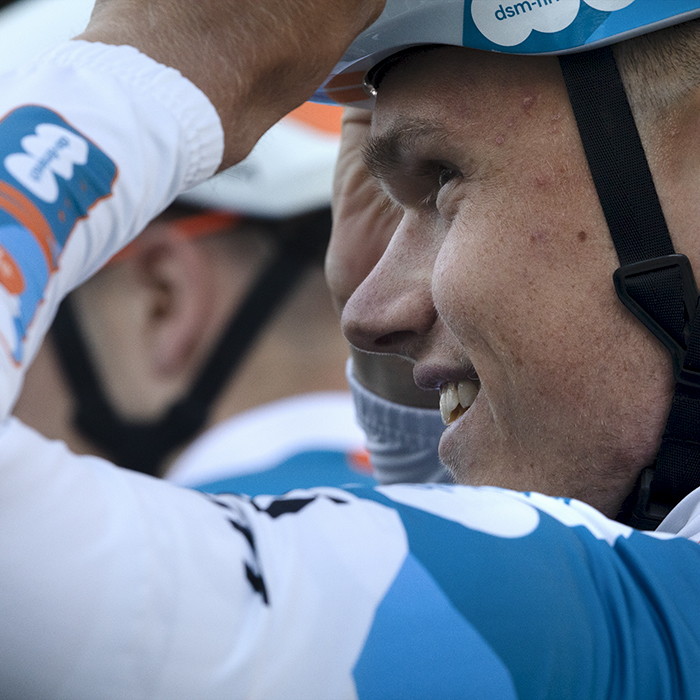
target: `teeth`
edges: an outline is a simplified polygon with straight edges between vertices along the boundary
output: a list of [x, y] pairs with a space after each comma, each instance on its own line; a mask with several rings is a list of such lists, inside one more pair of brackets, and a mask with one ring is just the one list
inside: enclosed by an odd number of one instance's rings
[[450, 382], [440, 387], [440, 409], [443, 422], [448, 425], [450, 422], [452, 412], [458, 407], [460, 402], [459, 399], [457, 386], [454, 383]]
[[465, 413], [473, 403], [478, 393], [479, 389], [478, 383], [471, 381], [461, 381], [457, 384], [451, 382], [447, 382], [440, 387], [440, 409], [443, 422], [448, 425]]
[[469, 381], [460, 381], [457, 388], [458, 392], [459, 402], [466, 410], [470, 407], [476, 398], [480, 387], [476, 383]]

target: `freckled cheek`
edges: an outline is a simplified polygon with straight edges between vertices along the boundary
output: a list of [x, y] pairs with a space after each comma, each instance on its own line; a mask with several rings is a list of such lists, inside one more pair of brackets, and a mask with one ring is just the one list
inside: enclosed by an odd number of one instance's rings
[[[570, 305], [576, 286], [571, 271], [553, 263], [553, 255], [546, 252], [550, 234], [543, 229], [518, 229], [514, 227], [509, 237], [509, 246], [504, 244], [493, 229], [490, 235], [470, 236], [465, 232], [460, 236], [449, 236], [436, 259], [432, 282], [433, 301], [443, 320], [474, 361], [511, 367], [506, 373], [515, 376], [525, 371], [536, 374], [543, 365], [542, 356], [549, 351], [559, 353], [569, 345], [574, 328]], [[532, 242], [529, 235], [545, 239]]]
[[466, 350], [472, 352], [483, 344], [509, 316], [508, 306], [514, 280], [502, 264], [496, 251], [489, 245], [481, 246], [477, 241], [470, 241], [466, 236], [461, 240], [450, 239], [444, 243], [436, 259], [432, 281], [433, 300], [436, 308], [445, 322]]

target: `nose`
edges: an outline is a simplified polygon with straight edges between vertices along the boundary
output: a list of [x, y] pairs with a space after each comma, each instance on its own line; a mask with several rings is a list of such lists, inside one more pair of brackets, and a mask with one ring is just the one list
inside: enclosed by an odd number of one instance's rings
[[407, 245], [412, 236], [405, 231], [406, 218], [392, 238], [386, 250], [372, 271], [354, 292], [345, 306], [341, 320], [343, 332], [350, 343], [362, 351], [394, 354], [415, 360], [436, 322], [437, 316], [431, 293], [431, 282], [434, 257], [429, 249], [416, 245]]

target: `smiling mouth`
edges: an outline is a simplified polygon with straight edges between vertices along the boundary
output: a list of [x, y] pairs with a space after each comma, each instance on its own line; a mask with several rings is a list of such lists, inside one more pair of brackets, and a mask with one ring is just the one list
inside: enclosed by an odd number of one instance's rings
[[479, 391], [480, 385], [479, 381], [464, 380], [457, 383], [451, 382], [447, 382], [440, 386], [440, 410], [442, 419], [444, 424], [449, 425], [465, 414], [474, 402]]

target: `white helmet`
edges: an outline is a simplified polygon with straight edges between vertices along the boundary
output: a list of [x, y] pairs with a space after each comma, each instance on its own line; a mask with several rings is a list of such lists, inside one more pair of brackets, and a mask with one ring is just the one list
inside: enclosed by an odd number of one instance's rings
[[[289, 218], [330, 205], [333, 173], [339, 147], [341, 111], [339, 107], [306, 103], [282, 120], [267, 132], [244, 161], [182, 195], [178, 201], [204, 208], [210, 208], [252, 217], [274, 219]], [[0, 67], [10, 70], [34, 58], [46, 50], [81, 33], [87, 25], [95, 0], [17, 0], [0, 11]]]
[[[233, 314], [184, 396], [155, 421], [133, 422], [125, 420], [114, 408], [104, 389], [68, 296], [61, 306], [51, 331], [63, 373], [72, 389], [75, 402], [74, 423], [79, 430], [123, 466], [156, 474], [165, 455], [191, 438], [205, 423], [210, 409], [225, 381], [235, 370], [259, 332], [289, 294], [308, 266], [319, 259], [330, 235], [330, 207], [333, 171], [338, 153], [341, 115], [341, 107], [306, 103], [269, 130], [244, 161], [180, 196], [179, 203], [208, 211], [178, 217], [181, 230], [201, 234], [221, 231], [221, 225], [212, 227], [212, 209], [236, 215], [219, 217], [230, 230], [241, 217], [259, 219], [257, 230], [266, 234], [275, 245], [273, 255], [248, 291], [247, 297]], [[18, 0], [0, 11], [0, 67], [10, 70], [82, 32], [87, 25], [95, 0]]]
[[402, 50], [419, 45], [440, 44], [519, 54], [560, 54], [584, 51], [686, 21], [700, 15], [700, 3], [695, 0], [525, 0], [517, 3], [512, 0], [387, 0], [385, 8], [378, 20], [356, 39], [313, 98], [317, 101], [338, 103], [370, 108], [373, 104], [372, 92], [365, 79], [368, 72], [385, 58]]

